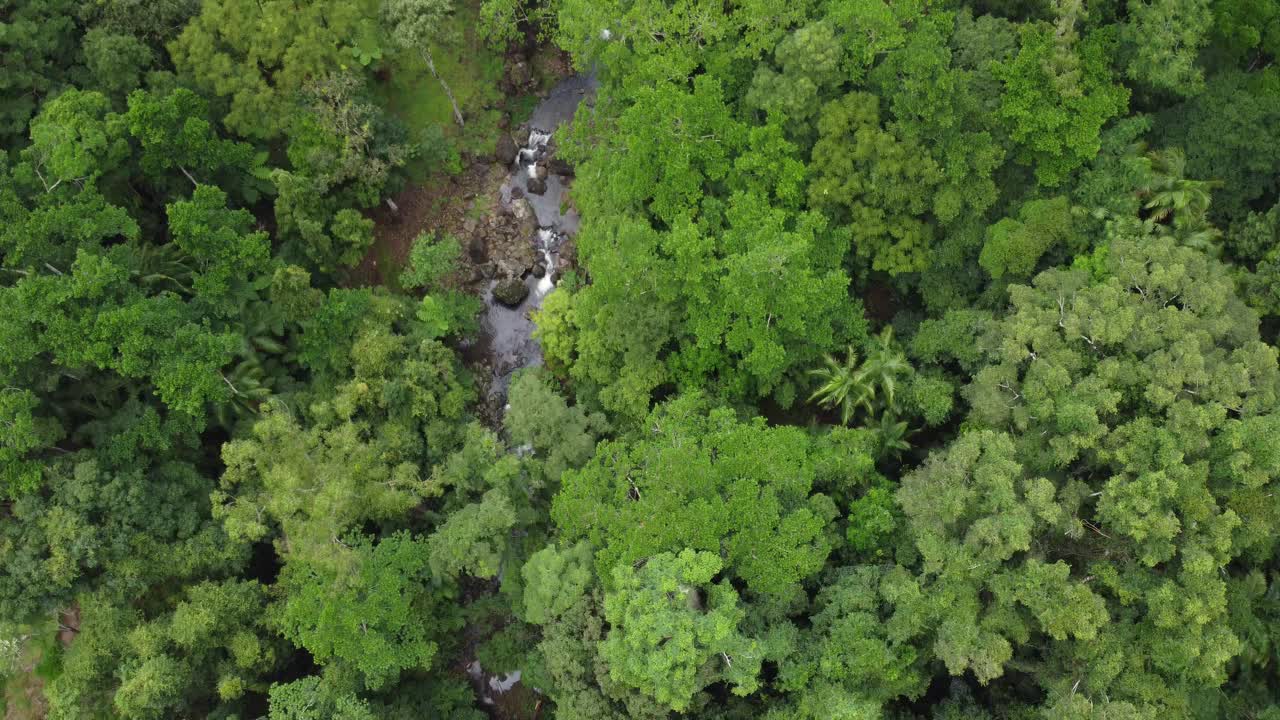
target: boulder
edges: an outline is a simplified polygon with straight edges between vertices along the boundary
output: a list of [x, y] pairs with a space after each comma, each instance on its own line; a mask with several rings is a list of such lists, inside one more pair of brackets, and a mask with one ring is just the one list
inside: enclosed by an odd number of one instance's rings
[[513, 164], [518, 154], [518, 148], [511, 136], [505, 133], [500, 133], [495, 150], [495, 157], [496, 161], [506, 166]]
[[503, 277], [520, 277], [530, 270], [539, 258], [532, 239], [538, 228], [536, 216], [528, 199], [512, 200], [509, 210], [487, 217], [487, 227], [482, 232], [485, 239], [488, 259], [496, 265], [497, 273]]
[[535, 178], [541, 180], [545, 181], [549, 175], [548, 164], [544, 161], [535, 164]]
[[530, 179], [527, 184], [529, 193], [536, 195], [541, 195], [545, 193], [547, 189], [546, 179], [535, 177]]
[[488, 253], [484, 238], [476, 236], [471, 238], [468, 244], [468, 253], [472, 261], [476, 263], [482, 263], [486, 260]]
[[541, 279], [546, 275], [547, 269], [543, 263], [539, 263], [534, 265], [532, 271], [533, 277]]
[[519, 232], [522, 236], [522, 240], [531, 238], [538, 228], [538, 222], [537, 217], [532, 205], [527, 198], [514, 199], [511, 205], [511, 213], [518, 223]]
[[517, 186], [511, 188], [510, 197], [514, 200], [522, 199], [525, 197], [525, 193], [524, 189]]
[[515, 308], [521, 304], [529, 293], [528, 287], [519, 278], [508, 278], [498, 283], [492, 291], [492, 295], [495, 300], [506, 307]]
[[526, 147], [529, 143], [531, 133], [531, 129], [528, 123], [522, 123], [516, 130], [513, 135], [513, 138], [519, 147]]
[[512, 88], [519, 89], [527, 89], [532, 87], [533, 81], [532, 70], [528, 61], [522, 58], [517, 57], [508, 62], [506, 77], [508, 83]]
[[571, 164], [564, 160], [557, 157], [554, 157], [549, 160], [548, 165], [549, 171], [554, 174], [563, 177], [572, 177], [574, 174], [574, 170]]
[[576, 240], [572, 237], [568, 237], [559, 245], [557, 263], [560, 268], [570, 268], [574, 266], [577, 257], [576, 250]]

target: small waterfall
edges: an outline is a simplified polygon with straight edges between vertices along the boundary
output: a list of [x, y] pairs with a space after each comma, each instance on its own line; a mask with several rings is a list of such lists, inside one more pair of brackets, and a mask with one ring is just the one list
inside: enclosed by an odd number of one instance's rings
[[540, 297], [545, 296], [554, 286], [552, 275], [556, 268], [556, 262], [557, 258], [554, 253], [561, 241], [561, 235], [548, 228], [542, 228], [538, 230], [537, 241], [538, 247], [542, 254], [545, 271], [543, 275], [539, 280], [534, 292]]
[[[529, 131], [523, 147], [518, 148], [507, 179], [501, 187], [499, 201], [514, 212], [533, 212], [538, 230], [528, 238], [536, 267], [519, 278], [528, 290], [526, 298], [516, 307], [505, 306], [491, 294], [497, 284], [511, 278], [491, 279], [484, 298], [485, 312], [481, 322], [482, 334], [478, 341], [489, 361], [492, 372], [487, 394], [495, 409], [502, 409], [511, 376], [517, 369], [542, 365], [542, 351], [534, 336], [536, 311], [555, 289], [559, 277], [560, 251], [580, 226], [577, 212], [565, 202], [571, 182], [569, 174], [548, 172], [547, 165], [553, 152], [552, 134], [571, 120], [584, 98], [594, 91], [596, 81], [590, 76], [574, 76], [558, 84], [536, 109], [528, 124]], [[531, 183], [538, 193], [529, 192]]]
[[[539, 229], [534, 243], [541, 255], [545, 271], [533, 289], [534, 296], [539, 300], [554, 288], [553, 274], [557, 267], [558, 256], [556, 252], [563, 238], [563, 234], [552, 228], [543, 226]], [[524, 185], [527, 191], [528, 181], [537, 178], [538, 163], [545, 159], [552, 134], [536, 129], [531, 129], [527, 146], [519, 151], [517, 158], [517, 168], [523, 167], [525, 177]]]
[[540, 151], [544, 150], [552, 136], [551, 132], [546, 132], [536, 129], [532, 129], [530, 133], [529, 144], [529, 148], [535, 151]]

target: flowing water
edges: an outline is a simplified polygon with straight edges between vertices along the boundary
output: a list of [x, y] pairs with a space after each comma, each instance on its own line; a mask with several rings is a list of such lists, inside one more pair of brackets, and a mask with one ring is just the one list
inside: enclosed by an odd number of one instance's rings
[[[535, 246], [545, 271], [541, 277], [531, 274], [523, 280], [531, 292], [517, 308], [506, 307], [493, 298], [491, 292], [496, 283], [492, 281], [483, 297], [485, 308], [481, 323], [481, 346], [487, 351], [492, 369], [488, 392], [490, 400], [504, 403], [512, 374], [521, 368], [540, 366], [542, 362], [541, 348], [532, 336], [535, 326], [531, 316], [554, 289], [559, 269], [559, 252], [565, 240], [578, 230], [579, 218], [575, 210], [562, 211], [567, 179], [552, 173], [546, 174], [546, 191], [539, 195], [528, 192], [529, 182], [537, 177], [538, 164], [547, 159], [550, 141], [556, 131], [573, 117], [580, 103], [594, 96], [596, 81], [594, 76], [573, 76], [559, 83], [536, 109], [529, 123], [530, 133], [527, 144], [519, 150], [509, 176], [500, 189], [503, 207], [510, 207], [520, 193], [528, 200], [537, 219], [538, 230], [527, 240]], [[521, 670], [499, 675], [488, 673], [477, 660], [472, 660], [465, 669], [483, 704], [495, 719], [536, 717], [541, 704], [535, 690], [520, 684]], [[531, 448], [516, 448], [517, 453], [529, 452]]]
[[520, 368], [540, 366], [542, 362], [541, 348], [532, 336], [535, 326], [531, 317], [554, 287], [559, 268], [559, 251], [566, 238], [577, 231], [579, 224], [577, 212], [570, 208], [562, 213], [567, 179], [553, 173], [546, 174], [544, 194], [533, 194], [528, 191], [530, 181], [537, 177], [539, 163], [547, 159], [550, 142], [555, 132], [572, 119], [580, 103], [594, 96], [597, 81], [590, 75], [570, 77], [559, 83], [537, 107], [529, 122], [530, 132], [527, 144], [519, 150], [509, 176], [501, 188], [501, 203], [508, 208], [521, 193], [532, 208], [537, 219], [538, 230], [529, 240], [537, 250], [545, 271], [541, 278], [531, 274], [523, 280], [530, 290], [528, 297], [516, 308], [509, 308], [497, 302], [488, 291], [484, 296], [485, 309], [482, 319], [482, 342], [487, 348], [493, 370], [488, 392], [490, 399], [504, 401], [511, 375]]

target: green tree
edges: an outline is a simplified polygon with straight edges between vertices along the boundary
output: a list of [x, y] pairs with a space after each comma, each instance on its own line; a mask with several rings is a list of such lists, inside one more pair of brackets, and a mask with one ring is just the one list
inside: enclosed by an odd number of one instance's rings
[[[1078, 42], [1063, 45], [1075, 34], [1073, 30], [1065, 34], [1044, 24], [1027, 24], [1021, 28], [1021, 45], [1017, 56], [1010, 61], [995, 63], [994, 70], [1004, 87], [999, 113], [1009, 133], [1018, 146], [1018, 160], [1033, 167], [1040, 184], [1047, 187], [1059, 187], [1071, 172], [1096, 155], [1100, 147], [1099, 132], [1108, 119], [1126, 112], [1129, 90], [1113, 82], [1107, 61], [1114, 34], [1104, 29], [1094, 31]], [[1074, 26], [1075, 15], [1065, 15], [1059, 19], [1059, 28]]]
[[502, 571], [504, 552], [512, 529], [518, 518], [511, 502], [501, 490], [495, 489], [486, 492], [479, 502], [472, 503], [453, 512], [448, 517], [427, 540], [432, 574], [441, 579], [454, 579], [463, 574], [478, 578], [494, 578]]
[[375, 716], [367, 701], [358, 697], [354, 693], [337, 691], [321, 677], [311, 676], [285, 684], [274, 684], [270, 690], [270, 703], [269, 720], [375, 720]]
[[210, 121], [207, 103], [193, 92], [184, 88], [178, 88], [167, 94], [138, 90], [129, 93], [126, 112], [117, 118], [140, 147], [139, 163], [146, 176], [159, 179], [177, 169], [185, 179], [180, 184], [211, 185], [221, 181], [248, 202], [254, 202], [264, 190], [266, 153], [255, 153], [253, 146], [221, 138]]
[[1260, 53], [1276, 56], [1280, 50], [1280, 8], [1261, 0], [1218, 0], [1212, 4], [1213, 34], [1213, 50], [1223, 53], [1228, 62], [1238, 63]]
[[384, 0], [383, 11], [392, 41], [407, 50], [416, 50], [421, 56], [433, 77], [439, 82], [451, 104], [455, 120], [460, 127], [465, 127], [465, 122], [457, 102], [449, 85], [437, 70], [431, 48], [431, 44], [442, 39], [440, 35], [453, 8], [451, 0]]
[[223, 713], [241, 710], [246, 692], [265, 689], [264, 678], [277, 667], [281, 649], [279, 641], [269, 636], [261, 610], [267, 601], [264, 587], [249, 581], [206, 582], [188, 585], [166, 613], [147, 619], [108, 595], [86, 596], [80, 610], [81, 630], [61, 661], [66, 669], [47, 689], [50, 718], [100, 717], [110, 707], [113, 717], [148, 720], [215, 706]]
[[987, 229], [985, 242], [978, 263], [994, 278], [1022, 279], [1031, 276], [1041, 263], [1041, 259], [1048, 251], [1056, 249], [1058, 255], [1073, 255], [1083, 250], [1081, 239], [1073, 227], [1074, 223], [1072, 208], [1067, 198], [1060, 196], [1046, 199], [1028, 201], [1019, 208], [1017, 217], [1004, 218]]
[[1280, 135], [1280, 96], [1275, 92], [1280, 74], [1272, 68], [1262, 73], [1224, 72], [1210, 78], [1203, 93], [1183, 103], [1167, 109], [1158, 116], [1155, 130], [1161, 146], [1181, 148], [1186, 156], [1186, 176], [1200, 180], [1216, 181], [1210, 218], [1223, 227], [1246, 217], [1250, 204], [1261, 198], [1274, 198], [1278, 188], [1272, 169], [1280, 159], [1280, 151], [1270, 139]]
[[1249, 304], [1263, 316], [1280, 316], [1280, 204], [1265, 213], [1252, 213], [1226, 236], [1228, 246], [1234, 256], [1254, 265], [1254, 271], [1244, 276], [1241, 282], [1243, 294]]
[[764, 63], [757, 67], [750, 89], [745, 98], [746, 104], [781, 116], [794, 123], [803, 123], [818, 112], [823, 95], [840, 82], [843, 50], [832, 24], [816, 23], [796, 30], [779, 43], [774, 54], [780, 73]]
[[532, 624], [548, 625], [567, 612], [584, 596], [594, 579], [591, 565], [593, 553], [590, 544], [580, 542], [562, 552], [554, 545], [550, 545], [533, 554], [525, 564], [521, 571], [525, 581], [523, 600], [522, 617]]
[[744, 614], [737, 604], [737, 594], [726, 581], [712, 582], [722, 563], [713, 553], [684, 550], [678, 554], [662, 553], [649, 557], [638, 572], [628, 564], [616, 567], [612, 576], [615, 590], [605, 597], [605, 616], [612, 627], [601, 645], [601, 656], [608, 662], [611, 677], [652, 695], [658, 702], [680, 712], [688, 706], [694, 694], [711, 682], [724, 681], [731, 684], [735, 693], [747, 695], [756, 689], [762, 656], [758, 643], [742, 634], [738, 627]]
[[894, 345], [892, 326], [886, 326], [879, 336], [873, 338], [869, 345], [866, 359], [860, 362], [852, 346], [847, 350], [844, 363], [829, 355], [824, 358], [824, 366], [810, 372], [820, 383], [810, 397], [810, 401], [830, 409], [840, 408], [841, 423], [848, 425], [860, 408], [870, 415], [880, 413], [888, 418], [898, 409], [897, 396], [899, 386], [915, 372], [904, 356]]
[[514, 444], [529, 445], [547, 483], [557, 483], [565, 470], [581, 468], [592, 457], [598, 439], [609, 427], [603, 414], [589, 412], [580, 405], [569, 406], [564, 398], [551, 387], [544, 378], [534, 371], [522, 371], [513, 380], [508, 391], [509, 405], [505, 424]]
[[1182, 244], [1216, 256], [1221, 250], [1218, 241], [1222, 233], [1210, 225], [1208, 217], [1211, 201], [1211, 189], [1216, 183], [1210, 181], [1194, 180], [1185, 177], [1185, 157], [1177, 148], [1148, 154], [1151, 164], [1151, 183], [1138, 192], [1145, 201], [1142, 207], [1150, 213], [1156, 232], [1171, 234]]
[[847, 301], [847, 280], [837, 268], [844, 251], [823, 217], [812, 212], [796, 218], [757, 195], [735, 194], [723, 209], [727, 226], [708, 220], [708, 226], [684, 222], [665, 234], [634, 218], [605, 220], [584, 229], [579, 241], [580, 256], [592, 274], [592, 282], [564, 301], [551, 302], [539, 317], [540, 335], [556, 367], [562, 367], [604, 406], [634, 421], [646, 415], [654, 389], [666, 383], [693, 390], [710, 386], [730, 400], [772, 396], [785, 406], [794, 403], [803, 369], [836, 343], [858, 337], [864, 326], [857, 303]]
[[88, 450], [48, 465], [43, 472], [44, 492], [28, 492], [12, 502], [5, 522], [0, 525], [0, 608], [8, 618], [22, 619], [68, 607], [82, 594], [102, 589], [111, 598], [133, 598], [145, 595], [151, 587], [194, 580], [241, 566], [248, 546], [227, 537], [220, 524], [211, 520], [207, 503], [210, 484], [191, 464], [166, 456], [174, 445], [190, 444], [193, 437], [165, 429], [165, 419], [152, 407], [135, 402], [114, 411], [114, 415], [76, 429], [76, 441], [100, 446], [95, 458]]
[[295, 118], [293, 104], [309, 78], [318, 77], [354, 62], [351, 51], [361, 36], [361, 29], [377, 18], [377, 0], [361, 0], [355, 3], [327, 0], [298, 4], [283, 0], [217, 0], [200, 4], [200, 11], [167, 47], [180, 75], [191, 78], [200, 90], [229, 101], [229, 111], [223, 121], [228, 128], [241, 135], [264, 140], [279, 137]]
[[898, 566], [890, 570], [871, 566], [837, 568], [831, 582], [825, 584], [815, 600], [811, 616], [811, 626], [797, 642], [798, 652], [780, 666], [780, 688], [799, 696], [799, 717], [845, 716], [836, 711], [857, 707], [861, 710], [848, 717], [868, 716], [886, 702], [900, 696], [915, 696], [924, 690], [927, 677], [924, 654], [908, 640], [914, 633], [910, 618], [893, 612], [895, 604], [920, 592], [907, 572]]
[[341, 662], [359, 670], [369, 688], [376, 689], [396, 680], [403, 671], [429, 669], [439, 647], [434, 638], [455, 627], [438, 605], [445, 603], [426, 587], [429, 557], [427, 547], [404, 532], [373, 543], [367, 538], [349, 536], [339, 541], [347, 550], [341, 566], [298, 558], [286, 562], [280, 582], [286, 594], [282, 603], [276, 606], [271, 619], [288, 638], [308, 650], [318, 663]]
[[150, 47], [132, 34], [112, 32], [109, 28], [98, 26], [87, 31], [82, 38], [86, 65], [93, 78], [95, 87], [115, 98], [122, 98], [134, 89], [142, 85], [142, 77], [155, 63], [155, 54]]
[[1204, 89], [1203, 71], [1198, 64], [1198, 53], [1210, 40], [1209, 34], [1213, 23], [1212, 0], [1133, 0], [1128, 3], [1129, 18], [1122, 30], [1122, 39], [1132, 50], [1126, 73], [1129, 78], [1160, 90], [1183, 96], [1193, 96]]
[[358, 262], [372, 242], [373, 223], [356, 209], [375, 206], [399, 178], [398, 173], [416, 149], [402, 140], [403, 131], [377, 106], [366, 99], [362, 79], [351, 72], [328, 72], [308, 78], [298, 90], [298, 107], [285, 130], [289, 140], [287, 150], [291, 168], [272, 170], [271, 178], [279, 194], [274, 207], [287, 253], [326, 272]]
[[812, 491], [814, 454], [810, 440], [798, 428], [766, 427], [762, 419], [740, 424], [728, 409], [710, 409], [704, 399], [690, 394], [660, 407], [646, 420], [644, 434], [634, 441], [600, 442], [594, 458], [582, 470], [565, 473], [551, 513], [566, 542], [588, 539], [596, 549], [596, 567], [604, 578], [615, 566], [632, 564], [658, 553], [685, 550], [723, 553], [725, 571], [743, 580], [753, 593], [781, 593], [820, 570], [831, 546], [824, 529], [837, 513], [830, 498]]
[[368, 439], [361, 425], [347, 420], [332, 427], [302, 428], [286, 408], [265, 406], [262, 419], [253, 426], [252, 434], [225, 444], [221, 453], [226, 467], [219, 490], [213, 494], [214, 514], [223, 520], [230, 537], [256, 542], [278, 535], [277, 546], [282, 554], [314, 560], [319, 566], [341, 554], [341, 538], [364, 521], [394, 518], [415, 506], [426, 489], [416, 464], [389, 460], [387, 449]]
[[882, 126], [878, 97], [865, 93], [851, 93], [825, 106], [818, 120], [819, 139], [812, 152], [814, 177], [809, 188], [810, 205], [836, 213], [840, 221], [851, 225], [856, 236], [855, 248], [860, 260], [874, 270], [896, 274], [923, 270], [929, 266], [929, 249], [933, 240], [933, 228], [926, 216], [932, 205], [934, 188], [942, 181], [940, 170], [927, 151], [912, 140], [900, 138]]
[[7, 148], [24, 136], [28, 122], [36, 113], [43, 100], [62, 90], [77, 70], [75, 61], [77, 40], [76, 8], [78, 4], [75, 0], [41, 0], [33, 2], [6, 1], [0, 10], [5, 18], [3, 28], [0, 32], [0, 63], [6, 70], [0, 81], [0, 145]]
[[174, 243], [184, 254], [192, 270], [192, 289], [197, 303], [209, 309], [209, 315], [227, 315], [238, 309], [240, 297], [252, 293], [243, 268], [264, 268], [269, 265], [270, 245], [267, 233], [253, 230], [253, 217], [248, 211], [227, 209], [226, 194], [215, 187], [197, 184], [190, 200], [173, 203], [168, 206], [169, 229]]
[[1096, 711], [1190, 714], [1202, 691], [1219, 686], [1242, 643], [1228, 619], [1227, 592], [1238, 559], [1270, 556], [1274, 508], [1255, 502], [1280, 476], [1275, 452], [1257, 440], [1276, 430], [1275, 401], [1280, 388], [1275, 349], [1258, 342], [1256, 317], [1236, 297], [1224, 266], [1201, 253], [1151, 235], [1136, 221], [1111, 225], [1107, 251], [1097, 253], [1096, 269], [1047, 270], [1029, 287], [1011, 287], [1012, 310], [981, 343], [988, 362], [967, 391], [972, 407], [967, 432], [904, 480], [898, 496], [922, 557], [921, 600], [899, 610], [919, 614], [935, 652], [954, 674], [970, 669], [981, 679], [999, 678], [1010, 663], [1029, 669], [1047, 695], [1046, 713], [1087, 704]]
[[25, 151], [32, 170], [40, 180], [46, 194], [63, 184], [92, 182], [109, 167], [123, 159], [128, 150], [119, 134], [110, 128], [107, 121], [111, 103], [103, 94], [70, 89], [46, 103], [30, 126], [31, 146]]
[[417, 316], [424, 326], [430, 326], [429, 334], [432, 338], [467, 334], [475, 328], [475, 318], [481, 308], [480, 302], [470, 295], [451, 288], [448, 280], [457, 270], [461, 247], [457, 239], [448, 235], [438, 238], [424, 233], [415, 239], [410, 251], [409, 264], [395, 281], [404, 288], [422, 288], [429, 293], [422, 300]]
[[548, 40], [555, 36], [558, 2], [534, 2], [530, 0], [483, 0], [480, 9], [480, 29], [490, 44], [498, 48], [504, 48], [520, 37], [520, 27], [523, 23], [538, 28], [540, 40]]

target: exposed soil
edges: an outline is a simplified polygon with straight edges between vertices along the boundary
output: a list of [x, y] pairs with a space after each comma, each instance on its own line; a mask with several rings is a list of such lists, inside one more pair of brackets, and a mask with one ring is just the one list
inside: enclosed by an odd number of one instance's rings
[[78, 604], [73, 604], [70, 608], [59, 613], [59, 622], [58, 641], [65, 647], [69, 647], [78, 635], [81, 622], [81, 612]]
[[[471, 239], [465, 229], [468, 219], [488, 215], [497, 211], [498, 191], [508, 171], [499, 164], [487, 160], [475, 162], [458, 176], [437, 175], [423, 184], [410, 184], [392, 199], [398, 209], [394, 210], [384, 203], [368, 215], [375, 221], [374, 243], [359, 264], [350, 272], [350, 284], [356, 286], [383, 285], [397, 287], [396, 277], [407, 262], [414, 240], [425, 230], [429, 229], [439, 234], [451, 234], [465, 246]], [[470, 269], [464, 267], [458, 281], [470, 276]], [[470, 261], [464, 251], [462, 262], [464, 266]]]
[[38, 654], [29, 662], [22, 665], [15, 681], [5, 690], [9, 704], [5, 709], [4, 720], [40, 720], [46, 716], [48, 711], [47, 702], [43, 696], [44, 679], [35, 673], [35, 665], [39, 658]]

